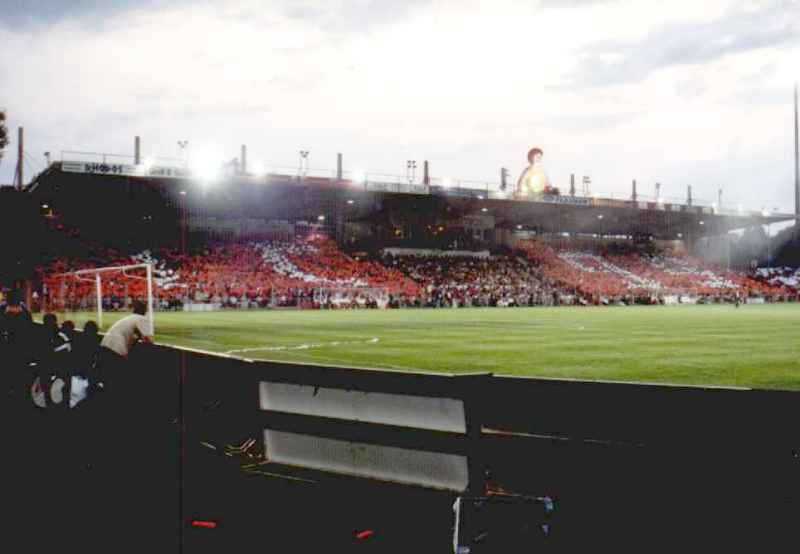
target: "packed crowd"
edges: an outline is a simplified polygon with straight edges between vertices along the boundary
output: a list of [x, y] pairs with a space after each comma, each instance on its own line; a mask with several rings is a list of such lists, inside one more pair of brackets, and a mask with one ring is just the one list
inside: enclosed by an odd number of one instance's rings
[[637, 302], [650, 303], [663, 302], [665, 297], [690, 298], [702, 301], [714, 301], [751, 298], [756, 297], [775, 300], [796, 296], [798, 289], [785, 282], [771, 281], [732, 271], [714, 269], [701, 261], [687, 256], [653, 255], [634, 251], [599, 254], [562, 248], [558, 249], [542, 241], [531, 240], [521, 242], [519, 246], [529, 259], [549, 278], [594, 303], [623, 302]]
[[405, 295], [392, 299], [392, 306], [462, 307], [481, 306], [522, 306], [550, 304], [557, 290], [535, 272], [525, 260], [512, 255], [484, 258], [439, 256], [385, 256], [384, 263], [402, 272], [420, 285], [415, 295]]
[[758, 268], [755, 273], [754, 279], [763, 284], [770, 287], [777, 287], [785, 290], [789, 292], [793, 291], [795, 292], [800, 291], [800, 269], [794, 269], [787, 267], [769, 267], [767, 268]]
[[[209, 304], [223, 308], [258, 308], [291, 306], [313, 308], [340, 308], [422, 306], [517, 306], [563, 304], [660, 303], [669, 298], [697, 301], [719, 301], [757, 297], [768, 299], [796, 298], [798, 275], [788, 270], [760, 270], [754, 275], [716, 269], [688, 256], [647, 254], [618, 248], [604, 252], [578, 251], [537, 240], [520, 241], [517, 251], [488, 257], [389, 255], [367, 261], [346, 255], [328, 238], [316, 236], [291, 242], [254, 242], [214, 244], [185, 254], [173, 249], [146, 250], [129, 256], [107, 249], [84, 259], [57, 260], [41, 270], [40, 287], [32, 296], [35, 310], [93, 310], [96, 284], [93, 275], [79, 276], [67, 273], [77, 269], [152, 263], [155, 309], [179, 309], [188, 304]], [[128, 309], [131, 298], [148, 296], [143, 270], [104, 273], [102, 280], [104, 310]]]
[[[418, 285], [396, 270], [374, 261], [357, 260], [343, 253], [332, 240], [322, 237], [313, 237], [307, 240], [292, 242], [253, 242], [210, 245], [199, 251], [183, 254], [174, 249], [148, 250], [129, 256], [123, 256], [114, 251], [107, 252], [107, 257], [101, 264], [92, 259], [60, 259], [40, 271], [41, 295], [37, 291], [35, 301], [36, 309], [57, 309], [84, 310], [93, 308], [96, 297], [94, 275], [79, 276], [71, 272], [81, 269], [148, 263], [153, 265], [154, 300], [157, 310], [178, 309], [187, 304], [206, 303], [226, 308], [244, 308], [292, 306], [311, 307], [330, 306], [352, 307], [371, 306], [381, 301], [376, 295], [414, 293]], [[102, 277], [104, 309], [126, 309], [133, 297], [146, 298], [147, 294], [144, 270], [105, 272]], [[361, 289], [361, 294], [350, 294], [343, 298], [319, 293], [323, 289]]]
[[31, 314], [18, 291], [14, 291], [0, 306], [0, 358], [4, 363], [4, 371], [0, 372], [0, 393], [12, 400], [25, 400], [30, 396], [36, 406], [46, 408], [54, 401], [59, 403], [68, 398], [69, 402], [63, 402], [61, 407], [73, 407], [89, 394], [89, 387], [103, 386], [97, 362], [100, 350], [101, 340], [96, 323], [90, 321], [85, 324], [81, 333], [77, 332], [74, 324], [67, 319], [59, 326], [56, 316], [50, 313], [44, 315], [41, 326], [34, 324]]

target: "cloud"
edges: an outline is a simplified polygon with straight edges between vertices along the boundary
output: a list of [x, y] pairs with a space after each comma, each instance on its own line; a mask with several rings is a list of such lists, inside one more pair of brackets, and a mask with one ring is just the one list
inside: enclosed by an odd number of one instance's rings
[[622, 113], [599, 114], [587, 114], [581, 115], [571, 114], [567, 114], [552, 116], [531, 122], [531, 127], [544, 127], [566, 131], [602, 131], [631, 122], [642, 114], [639, 112], [620, 112]]
[[[295, 165], [299, 148], [312, 150], [312, 167], [335, 168], [336, 152], [344, 152], [346, 164], [373, 172], [404, 174], [406, 159], [430, 160], [435, 174], [460, 179], [498, 181], [500, 165], [519, 171], [531, 144], [546, 149], [548, 169], [556, 183], [567, 183], [570, 173], [590, 175], [600, 193], [627, 193], [632, 177], [641, 183], [674, 182], [681, 195], [690, 181], [697, 196], [714, 196], [720, 183], [741, 182], [741, 200], [756, 203], [764, 192], [752, 185], [750, 158], [770, 160], [755, 169], [777, 199], [794, 200], [783, 183], [791, 165], [793, 130], [789, 125], [791, 85], [800, 52], [777, 33], [797, 26], [776, 3], [747, 12], [726, 12], [729, 0], [686, 1], [687, 9], [654, 10], [641, 0], [585, 2], [448, 0], [316, 0], [218, 0], [202, 3], [179, 0], [84, 2], [20, 0], [0, 0], [47, 28], [0, 23], [0, 104], [8, 108], [13, 140], [17, 125], [25, 126], [27, 153], [34, 159], [66, 149], [121, 153], [132, 152], [133, 136], [140, 135], [148, 156], [176, 156], [178, 139], [222, 159], [236, 156], [240, 144], [248, 144], [250, 155], [269, 165]], [[576, 61], [621, 65], [626, 80], [671, 66], [656, 77], [631, 86], [550, 88], [574, 67], [576, 50], [584, 56]], [[9, 154], [0, 166], [0, 182], [11, 182], [15, 155]], [[762, 43], [779, 45], [770, 49], [751, 49]], [[732, 185], [725, 192], [732, 200], [738, 192]], [[750, 53], [731, 56], [745, 45]], [[727, 148], [738, 139], [741, 149]]]
[[285, 10], [285, 15], [293, 19], [304, 21], [333, 32], [346, 32], [369, 31], [378, 26], [395, 23], [408, 16], [412, 12], [434, 4], [436, 0], [402, 0], [398, 1], [376, 0], [315, 1], [299, 2], [295, 0], [289, 3]]
[[94, 0], [3, 0], [0, 4], [2, 8], [2, 18], [0, 18], [0, 27], [16, 30], [46, 26], [67, 21], [79, 21], [86, 27], [104, 28], [114, 18], [133, 11], [156, 11], [164, 8], [175, 7], [189, 4], [205, 3], [205, 0], [194, 2], [190, 0], [104, 0], [100, 1]]
[[598, 5], [613, 3], [619, 0], [541, 0], [539, 4], [540, 8], [546, 9], [579, 8], [583, 8]]
[[727, 56], [765, 48], [785, 46], [800, 41], [800, 3], [787, 0], [774, 1], [754, 12], [734, 11], [714, 21], [674, 23], [655, 28], [642, 41], [610, 41], [588, 44], [580, 52], [580, 60], [575, 69], [566, 79], [565, 87], [602, 86], [640, 82], [659, 69], [710, 62]]

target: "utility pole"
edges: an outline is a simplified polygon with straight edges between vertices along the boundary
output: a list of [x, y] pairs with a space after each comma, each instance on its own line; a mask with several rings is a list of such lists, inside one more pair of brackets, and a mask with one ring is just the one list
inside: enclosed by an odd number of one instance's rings
[[18, 157], [14, 180], [14, 184], [18, 190], [22, 190], [24, 182], [24, 131], [23, 127], [18, 127]]
[[[794, 152], [795, 196], [795, 216], [800, 218], [800, 165], [798, 161], [800, 157], [799, 153], [798, 138], [798, 90], [797, 83], [795, 83], [794, 94], [794, 128], [795, 148]], [[800, 236], [800, 221], [796, 220], [795, 223], [796, 235]]]

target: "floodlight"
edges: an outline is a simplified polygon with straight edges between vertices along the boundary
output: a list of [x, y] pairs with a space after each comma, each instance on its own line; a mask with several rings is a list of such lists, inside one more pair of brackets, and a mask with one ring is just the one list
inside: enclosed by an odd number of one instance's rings
[[317, 218], [317, 220], [321, 222], [325, 220], [325, 216], [323, 215], [319, 215]]
[[452, 184], [452, 182], [450, 178], [444, 178], [442, 181], [442, 186], [447, 188], [448, 186], [449, 188]]
[[362, 171], [358, 170], [353, 173], [352, 180], [355, 183], [364, 183], [366, 180], [366, 173]]
[[257, 177], [261, 177], [261, 176], [265, 175], [266, 171], [264, 163], [260, 161], [256, 161], [253, 165], [253, 175]]
[[220, 167], [217, 161], [204, 157], [194, 161], [190, 166], [192, 174], [202, 182], [208, 182], [217, 178], [220, 173]]

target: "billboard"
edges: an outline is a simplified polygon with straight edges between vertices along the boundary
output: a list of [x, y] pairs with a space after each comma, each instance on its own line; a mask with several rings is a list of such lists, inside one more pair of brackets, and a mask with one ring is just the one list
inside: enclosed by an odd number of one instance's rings
[[132, 164], [76, 161], [61, 161], [61, 167], [62, 171], [68, 173], [90, 174], [115, 176], [136, 177], [175, 178], [187, 178], [191, 177], [191, 173], [187, 168], [172, 166], [161, 166], [157, 165], [147, 166], [143, 164]]

